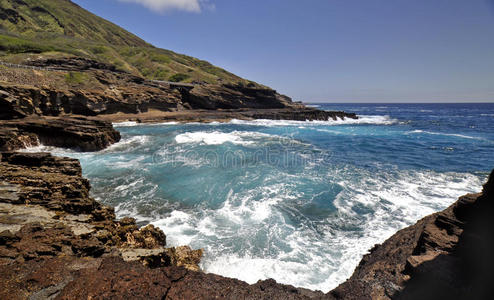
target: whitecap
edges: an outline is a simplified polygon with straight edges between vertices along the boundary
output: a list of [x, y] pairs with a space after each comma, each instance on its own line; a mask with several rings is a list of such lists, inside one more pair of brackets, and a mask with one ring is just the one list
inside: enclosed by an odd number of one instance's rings
[[158, 227], [162, 229], [167, 235], [167, 240], [168, 244], [176, 246], [185, 245], [190, 245], [195, 236], [197, 232], [196, 228], [192, 223], [191, 225], [193, 216], [189, 213], [182, 211], [178, 210], [174, 210], [168, 217], [152, 222], [153, 225]]
[[125, 122], [115, 122], [111, 124], [115, 127], [131, 127], [136, 126], [140, 123], [133, 121], [127, 121]]
[[[274, 278], [277, 282], [328, 292], [349, 277], [364, 254], [376, 243], [380, 243], [400, 229], [431, 213], [445, 208], [461, 195], [480, 188], [481, 178], [469, 173], [439, 173], [431, 171], [401, 171], [372, 174], [366, 170], [336, 170], [330, 177], [340, 178], [339, 185], [345, 187], [334, 202], [338, 213], [326, 220], [324, 225], [315, 231], [311, 222], [292, 227], [279, 210], [279, 205], [290, 199], [295, 200], [301, 198], [285, 182], [271, 185], [267, 182], [256, 190], [235, 193], [231, 190], [224, 205], [216, 210], [210, 209], [200, 212], [173, 211], [169, 216], [153, 223], [168, 233], [171, 245], [189, 244], [195, 247], [205, 248], [206, 254], [200, 265], [205, 271], [254, 283], [261, 279]], [[250, 239], [258, 234], [259, 230], [268, 230], [267, 238], [278, 240], [275, 244], [268, 242], [265, 249], [250, 243]], [[355, 212], [356, 207], [367, 208], [369, 213]], [[287, 243], [288, 248], [277, 248], [276, 244]], [[241, 250], [237, 249], [236, 243], [244, 244]], [[355, 178], [355, 172], [360, 173], [360, 178]], [[353, 228], [349, 230], [340, 229], [346, 227]]]

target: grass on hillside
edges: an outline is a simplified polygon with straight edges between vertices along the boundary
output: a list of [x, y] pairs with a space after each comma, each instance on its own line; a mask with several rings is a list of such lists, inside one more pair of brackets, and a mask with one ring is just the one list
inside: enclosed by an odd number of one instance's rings
[[114, 65], [121, 70], [150, 79], [189, 82], [196, 81], [210, 83], [233, 83], [247, 85], [248, 81], [202, 60], [170, 51], [154, 47], [138, 37], [120, 27], [85, 10], [68, 0], [0, 0], [0, 11], [3, 15], [0, 19], [0, 60], [16, 63], [21, 63], [27, 59], [37, 59], [49, 57], [62, 57], [73, 56], [90, 58], [106, 63]]
[[77, 85], [82, 84], [88, 81], [88, 79], [87, 75], [81, 72], [70, 72], [65, 75], [65, 80], [68, 85]]
[[42, 57], [73, 56], [90, 58], [114, 65], [120, 70], [154, 80], [164, 80], [186, 82], [197, 81], [211, 83], [223, 82], [248, 84], [249, 82], [209, 63], [192, 57], [175, 53], [171, 51], [152, 47], [142, 47], [120, 46], [87, 41], [71, 37], [40, 34], [35, 38], [31, 39], [10, 34], [0, 34], [0, 60], [16, 63], [21, 63], [27, 59], [38, 59]]

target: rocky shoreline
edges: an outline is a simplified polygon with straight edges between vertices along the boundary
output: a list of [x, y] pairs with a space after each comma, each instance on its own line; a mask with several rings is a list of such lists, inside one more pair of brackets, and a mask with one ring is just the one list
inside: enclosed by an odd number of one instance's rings
[[162, 231], [150, 225], [138, 229], [133, 218], [115, 219], [114, 209], [101, 205], [89, 196], [90, 184], [82, 175], [80, 164], [77, 160], [52, 156], [47, 153], [28, 153], [2, 152], [0, 162], [0, 281], [0, 299], [98, 299], [113, 298], [156, 299], [489, 299], [491, 292], [494, 242], [493, 226], [494, 170], [482, 193], [465, 195], [444, 211], [429, 216], [398, 232], [380, 245], [376, 245], [362, 260], [351, 277], [343, 284], [326, 294], [276, 283], [272, 280], [260, 281], [253, 286], [238, 280], [201, 272], [198, 266], [203, 250], [192, 250], [188, 247], [166, 248], [166, 236]]

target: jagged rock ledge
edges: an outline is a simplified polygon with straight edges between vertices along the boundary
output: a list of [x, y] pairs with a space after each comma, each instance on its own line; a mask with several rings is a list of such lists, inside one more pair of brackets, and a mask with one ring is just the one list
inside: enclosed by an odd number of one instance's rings
[[359, 119], [355, 114], [337, 111], [324, 111], [308, 108], [302, 109], [239, 109], [217, 110], [193, 110], [173, 112], [163, 112], [155, 111], [137, 114], [119, 114], [99, 115], [97, 119], [115, 122], [134, 121], [140, 123], [178, 122], [184, 123], [191, 122], [227, 122], [234, 119], [241, 120], [254, 120], [258, 119], [279, 120], [311, 121], [318, 120], [326, 121], [330, 120]]
[[[24, 153], [2, 152], [0, 158], [0, 276], [2, 280], [0, 291], [0, 299], [21, 299], [45, 292], [53, 294], [53, 287], [48, 291], [38, 291], [32, 287], [54, 279], [52, 278], [40, 278], [40, 282], [30, 279], [33, 275], [32, 270], [51, 275], [54, 268], [59, 272], [73, 276], [72, 272], [99, 265], [104, 261], [113, 259], [122, 263], [136, 261], [149, 268], [168, 266], [182, 266], [189, 270], [199, 270], [198, 264], [202, 255], [202, 250], [191, 250], [188, 246], [166, 248], [166, 235], [151, 224], [139, 229], [134, 219], [130, 218], [116, 220], [113, 208], [102, 205], [89, 196], [90, 183], [82, 177], [82, 171], [78, 161], [70, 158], [55, 157], [47, 153]], [[20, 274], [14, 270], [24, 269], [26, 273]], [[56, 269], [62, 267], [55, 262], [63, 262], [64, 268]], [[26, 281], [17, 281], [24, 275]], [[9, 276], [18, 276], [14, 282]], [[69, 264], [74, 268], [64, 269]], [[68, 280], [61, 276], [59, 279]], [[40, 269], [41, 264], [46, 267]]]

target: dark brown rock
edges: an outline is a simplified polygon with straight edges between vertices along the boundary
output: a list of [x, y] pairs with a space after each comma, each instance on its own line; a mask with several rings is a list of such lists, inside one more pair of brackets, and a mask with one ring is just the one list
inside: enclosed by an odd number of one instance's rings
[[[120, 135], [109, 122], [89, 119], [81, 117], [35, 117], [14, 120], [2, 121], [4, 127], [0, 129], [0, 151], [10, 151], [20, 149], [40, 142], [44, 145], [62, 147], [81, 150], [82, 151], [95, 151], [103, 149], [120, 140]], [[2, 132], [7, 132], [3, 136]]]
[[[0, 158], [0, 224], [14, 231], [2, 231], [0, 238], [0, 245], [9, 246], [4, 257], [13, 258], [9, 251], [14, 248], [17, 253], [14, 257], [20, 257], [24, 260], [36, 259], [42, 256], [70, 255], [84, 257], [98, 257], [106, 254], [119, 255], [120, 252], [134, 249], [140, 254], [138, 259], [155, 267], [181, 264], [196, 270], [201, 256], [194, 251], [182, 251], [173, 257], [166, 254], [166, 236], [161, 230], [151, 225], [139, 228], [133, 218], [127, 218], [117, 221], [113, 209], [102, 205], [89, 196], [90, 184], [82, 175], [80, 164], [76, 159], [55, 157], [47, 153], [25, 153], [3, 152]], [[146, 249], [157, 249], [146, 253]]]
[[119, 72], [114, 65], [107, 64], [90, 59], [78, 57], [65, 58], [52, 58], [33, 60], [27, 61], [26, 64], [32, 66], [50, 69], [62, 70], [73, 71], [85, 71], [94, 69], [99, 70], [105, 70], [113, 72]]
[[0, 127], [0, 149], [3, 151], [13, 151], [24, 148], [32, 146], [39, 146], [39, 141], [36, 135], [32, 133], [24, 132], [20, 130], [14, 126], [15, 127]]
[[87, 269], [81, 270], [76, 280], [69, 282], [57, 297], [59, 299], [74, 299], [74, 297], [80, 299], [163, 299], [171, 285], [170, 281], [161, 270], [157, 269], [151, 270], [136, 262], [134, 263], [123, 262], [119, 257], [105, 258], [97, 269]]
[[[65, 80], [63, 76], [59, 79], [62, 83], [55, 82], [50, 85], [40, 85], [33, 86], [31, 82], [22, 85], [17, 82], [0, 82], [0, 119], [12, 119], [33, 116], [60, 116], [69, 114], [87, 116], [94, 116], [102, 114], [125, 113], [139, 113], [154, 109], [165, 111], [172, 111], [183, 107], [180, 92], [166, 84], [157, 84], [150, 82], [143, 84], [144, 79], [125, 74], [101, 71], [91, 71], [87, 76], [91, 78], [91, 82], [74, 86], [63, 84]], [[47, 73], [47, 81], [51, 80], [51, 74]]]
[[269, 109], [284, 108], [293, 106], [291, 99], [285, 96], [280, 95], [273, 90], [268, 88], [260, 88], [229, 85], [196, 85], [193, 89], [184, 91], [182, 94], [184, 103], [188, 103], [192, 109], [237, 109], [241, 108], [264, 109]]

